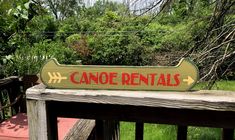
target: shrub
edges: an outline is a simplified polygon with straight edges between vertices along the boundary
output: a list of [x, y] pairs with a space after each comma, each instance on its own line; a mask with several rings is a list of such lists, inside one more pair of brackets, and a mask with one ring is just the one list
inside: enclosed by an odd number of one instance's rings
[[146, 65], [151, 63], [151, 48], [142, 45], [138, 40], [140, 40], [138, 36], [134, 35], [130, 35], [126, 36], [122, 33], [116, 32], [111, 36], [107, 37], [101, 35], [97, 36], [92, 39], [90, 39], [88, 43], [90, 48], [92, 49], [91, 59], [91, 63], [94, 64], [115, 65]]
[[87, 58], [90, 54], [90, 51], [88, 47], [87, 40], [85, 35], [75, 34], [72, 35], [66, 38], [66, 42], [67, 46], [71, 48], [76, 52], [79, 57], [80, 60], [85, 63], [87, 59]]
[[35, 45], [31, 47], [30, 46], [22, 47], [16, 50], [14, 54], [5, 57], [5, 62], [3, 66], [4, 68], [4, 72], [3, 72], [5, 76], [15, 75], [17, 76], [21, 76], [29, 74], [37, 74], [40, 70], [40, 69], [47, 59], [54, 58], [55, 58], [60, 62], [58, 63], [67, 64], [75, 64], [77, 59], [77, 55], [76, 54], [73, 50], [69, 48], [64, 46], [65, 45], [61, 42], [53, 42], [49, 40], [45, 40], [45, 41], [33, 44]]

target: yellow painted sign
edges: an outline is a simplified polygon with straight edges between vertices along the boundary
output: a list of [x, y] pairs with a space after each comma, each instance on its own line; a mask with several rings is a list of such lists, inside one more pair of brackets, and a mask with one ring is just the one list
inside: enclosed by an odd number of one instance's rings
[[179, 91], [185, 91], [191, 89], [195, 85], [197, 81], [199, 76], [197, 67], [193, 63], [187, 59], [182, 59], [178, 65], [170, 67], [144, 66], [106, 66], [84, 65], [60, 65], [55, 59], [51, 59], [44, 65], [40, 73], [42, 82], [50, 88], [76, 89], [102, 89], [125, 90], [156, 90]]

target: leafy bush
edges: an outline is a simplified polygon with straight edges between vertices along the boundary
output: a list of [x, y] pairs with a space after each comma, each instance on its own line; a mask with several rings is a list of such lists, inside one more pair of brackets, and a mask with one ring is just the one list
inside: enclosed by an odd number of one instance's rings
[[5, 76], [15, 75], [20, 76], [26, 75], [29, 74], [37, 74], [40, 70], [40, 69], [47, 59], [54, 58], [56, 58], [60, 63], [65, 64], [75, 64], [77, 59], [77, 55], [76, 54], [72, 49], [65, 47], [63, 43], [61, 42], [53, 42], [49, 40], [45, 40], [45, 41], [37, 43], [35, 43], [33, 47], [25, 46], [27, 47], [22, 47], [16, 50], [14, 54], [5, 57], [4, 65], [3, 66], [4, 70], [3, 72]]
[[76, 32], [79, 32], [80, 31], [80, 27], [78, 19], [74, 17], [71, 17], [64, 21], [61, 21], [59, 25], [58, 26], [58, 32], [56, 34], [56, 39], [58, 39], [64, 41], [67, 37]]
[[81, 35], [79, 34], [74, 34], [72, 35], [68, 37], [67, 37], [65, 41], [67, 45], [71, 45], [75, 43], [75, 44], [81, 40]]
[[192, 38], [191, 34], [188, 30], [187, 26], [179, 24], [179, 25], [176, 26], [174, 31], [169, 34], [166, 35], [162, 38], [161, 43], [162, 48], [166, 48], [171, 51], [172, 50], [187, 50], [192, 44]]
[[45, 39], [51, 39], [53, 40], [58, 29], [57, 24], [58, 24], [51, 15], [45, 14], [44, 15], [35, 17], [28, 23], [28, 28], [27, 26], [26, 32], [30, 33], [28, 38], [30, 38], [30, 42], [34, 43], [39, 42]]
[[[20, 74], [27, 73], [34, 73], [29, 71], [23, 59], [29, 60], [28, 62], [33, 63], [41, 60], [34, 60], [35, 56], [44, 58], [44, 56], [51, 57], [57, 57], [61, 63], [75, 63], [76, 60], [82, 60], [82, 64], [97, 64], [120, 65], [149, 65], [153, 64], [151, 59], [154, 53], [162, 55], [164, 51], [171, 54], [176, 52], [188, 50], [190, 48], [193, 52], [200, 51], [209, 44], [216, 44], [221, 41], [229, 43], [231, 47], [235, 41], [227, 42], [228, 37], [232, 34], [234, 19], [234, 8], [230, 8], [229, 3], [221, 3], [221, 9], [217, 5], [220, 3], [202, 0], [194, 1], [181, 1], [167, 2], [163, 9], [160, 13], [151, 14], [154, 10], [142, 15], [138, 15], [143, 9], [138, 12], [138, 6], [134, 9], [123, 4], [114, 2], [98, 0], [93, 6], [86, 6], [79, 2], [82, 5], [73, 4], [74, 1], [68, 2], [74, 6], [63, 5], [59, 6], [53, 14], [51, 7], [48, 3], [35, 2], [26, 0], [13, 2], [4, 0], [0, 1], [0, 53], [2, 57], [0, 61], [1, 72]], [[234, 79], [234, 70], [224, 77]], [[204, 63], [198, 64], [200, 69], [205, 67]], [[224, 65], [228, 66], [233, 59], [231, 59]], [[5, 70], [6, 65], [13, 68]], [[25, 68], [21, 68], [16, 64], [21, 64]], [[221, 39], [215, 39], [218, 34]], [[226, 70], [224, 66], [219, 69]], [[227, 50], [233, 52], [232, 48]], [[221, 45], [226, 49], [225, 44]], [[50, 39], [51, 41], [44, 39]]]
[[85, 63], [88, 58], [90, 54], [90, 49], [88, 48], [88, 44], [86, 40], [87, 40], [86, 37], [86, 36], [78, 34], [74, 34], [66, 38], [66, 45], [74, 50], [81, 61]]
[[12, 55], [10, 55], [5, 58], [4, 73], [7, 77], [8, 76], [14, 75], [21, 76], [29, 74], [36, 74], [38, 73], [40, 68], [44, 62], [47, 58], [41, 54], [38, 53], [33, 51], [32, 50], [30, 47], [23, 47], [21, 48], [16, 50], [16, 52]]
[[[118, 32], [114, 32], [112, 36], [106, 37], [102, 35], [98, 35], [92, 39], [89, 40], [88, 44], [92, 51], [91, 58], [91, 64], [115, 65], [143, 65], [150, 64], [151, 56], [151, 49], [142, 45], [142, 44], [137, 41], [139, 41], [139, 37], [135, 35], [130, 35], [126, 36], [122, 33]], [[110, 33], [105, 33], [108, 34]]]
[[36, 52], [43, 54], [49, 58], [55, 58], [57, 59], [59, 63], [64, 64], [75, 64], [78, 59], [78, 56], [75, 51], [74, 51], [70, 48], [67, 47], [64, 42], [58, 41], [44, 40], [44, 41], [37, 43], [35, 43], [33, 48], [32, 49]]

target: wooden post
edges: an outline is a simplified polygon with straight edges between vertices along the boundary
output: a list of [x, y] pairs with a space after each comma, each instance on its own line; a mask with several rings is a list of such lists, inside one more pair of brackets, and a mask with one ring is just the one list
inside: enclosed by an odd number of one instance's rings
[[224, 128], [222, 130], [222, 140], [233, 140], [234, 134], [234, 129], [230, 129]]
[[144, 123], [142, 122], [136, 122], [135, 131], [135, 140], [143, 140], [144, 128]]
[[[57, 130], [54, 129], [57, 129], [57, 123], [55, 120], [54, 116], [47, 118], [47, 112], [46, 105], [45, 101], [37, 100], [27, 100], [27, 114], [29, 122], [29, 139], [32, 140], [57, 140]], [[50, 120], [50, 125], [49, 123]]]
[[119, 122], [111, 120], [96, 120], [96, 131], [95, 129], [96, 140], [118, 140], [120, 139]]
[[187, 126], [178, 126], [177, 133], [177, 140], [187, 140]]

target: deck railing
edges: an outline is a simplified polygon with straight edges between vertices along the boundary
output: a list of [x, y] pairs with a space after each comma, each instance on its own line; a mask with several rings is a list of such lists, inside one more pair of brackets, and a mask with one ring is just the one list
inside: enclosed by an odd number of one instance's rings
[[9, 78], [1, 79], [0, 80], [0, 114], [1, 112], [0, 120], [2, 121], [8, 118], [17, 113], [21, 110], [21, 104], [20, 100], [22, 100], [23, 94], [21, 88], [22, 90], [22, 83], [19, 79], [18, 77], [7, 77]]
[[[235, 92], [229, 91], [200, 91], [178, 92], [145, 91], [97, 90], [76, 90], [54, 89], [48, 89], [43, 85], [39, 85], [32, 88], [28, 89], [26, 94], [28, 111], [30, 134], [30, 139], [57, 140], [57, 132], [56, 117], [67, 117], [89, 119], [94, 119], [96, 124], [93, 138], [97, 140], [116, 140], [120, 139], [119, 132], [119, 121], [127, 121], [136, 122], [136, 140], [143, 140], [144, 128], [144, 123], [172, 124], [178, 126], [177, 139], [180, 140], [187, 140], [187, 126], [201, 126], [223, 128], [223, 133], [221, 139], [226, 140], [233, 140], [235, 121]], [[76, 135], [80, 135], [78, 131]]]

